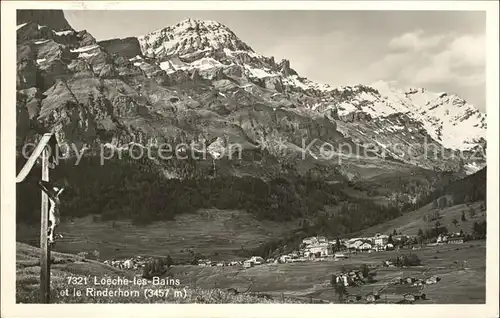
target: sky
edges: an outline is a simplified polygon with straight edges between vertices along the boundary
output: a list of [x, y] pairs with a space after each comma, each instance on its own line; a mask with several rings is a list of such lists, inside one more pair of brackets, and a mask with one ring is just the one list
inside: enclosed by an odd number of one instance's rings
[[400, 87], [422, 87], [432, 91], [455, 93], [486, 113], [486, 13], [478, 11], [188, 11], [83, 11], [64, 11], [67, 20], [75, 30], [87, 30], [98, 40], [143, 35], [189, 18], [217, 21], [227, 26], [243, 41], [252, 47], [255, 52], [267, 56], [274, 56], [276, 61], [286, 58], [300, 75], [314, 81], [334, 86], [364, 84], [368, 85], [379, 80], [389, 81]]

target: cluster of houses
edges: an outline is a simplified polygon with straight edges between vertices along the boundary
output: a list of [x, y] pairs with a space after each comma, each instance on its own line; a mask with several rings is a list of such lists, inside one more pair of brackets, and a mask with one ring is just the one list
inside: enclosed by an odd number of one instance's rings
[[270, 259], [266, 260], [259, 256], [253, 256], [253, 257], [247, 260], [241, 261], [243, 260], [228, 261], [224, 262], [224, 261], [217, 262], [206, 259], [200, 259], [198, 262], [198, 266], [209, 266], [207, 267], [214, 266], [220, 267], [229, 266], [242, 266], [246, 268], [252, 267], [256, 265], [260, 265], [266, 263], [270, 263], [274, 261], [274, 259]]
[[[318, 236], [305, 238], [302, 243], [302, 248], [300, 252], [306, 257], [325, 257], [335, 254], [332, 252], [342, 250], [366, 252], [389, 250], [394, 249], [394, 245], [401, 240], [410, 238], [409, 236], [403, 235], [396, 235], [391, 237], [387, 235], [379, 233], [372, 237], [364, 237], [345, 239], [328, 240], [323, 236]], [[337, 246], [338, 243], [341, 246]]]
[[208, 267], [215, 266], [221, 267], [226, 266], [234, 266], [241, 265], [244, 263], [241, 261], [232, 261], [222, 262], [224, 261], [218, 262], [207, 259], [201, 259], [199, 260], [198, 261], [198, 266], [204, 266]]
[[442, 279], [438, 276], [434, 275], [426, 279], [421, 279], [413, 277], [399, 278], [397, 278], [390, 282], [391, 285], [405, 285], [418, 286], [436, 284]]
[[351, 286], [355, 286], [360, 285], [364, 283], [364, 277], [362, 272], [358, 270], [352, 270], [350, 271], [349, 271], [338, 274], [334, 277], [335, 281], [336, 284], [342, 283], [345, 287]]
[[120, 260], [112, 259], [114, 260], [104, 260], [103, 263], [121, 269], [125, 269], [136, 270], [140, 268], [143, 268], [150, 260], [150, 258], [146, 258], [141, 256], [137, 256], [133, 258], [124, 259]]
[[391, 250], [395, 248], [396, 244], [404, 240], [408, 240], [410, 237], [406, 235], [397, 235], [391, 236], [384, 234], [377, 233], [374, 237], [367, 237], [353, 238], [349, 239], [344, 242], [345, 248], [351, 251], [370, 252], [376, 252], [380, 251]]
[[441, 234], [440, 233], [436, 240], [436, 243], [445, 244], [443, 243], [452, 244], [460, 244], [464, 243], [464, 237], [463, 233], [450, 233], [445, 235]]

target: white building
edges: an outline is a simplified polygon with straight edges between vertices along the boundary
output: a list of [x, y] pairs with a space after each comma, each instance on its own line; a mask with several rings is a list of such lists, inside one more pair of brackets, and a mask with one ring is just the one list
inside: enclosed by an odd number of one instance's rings
[[319, 244], [320, 243], [328, 243], [328, 241], [326, 237], [322, 236], [318, 236], [316, 237]]
[[265, 262], [265, 261], [262, 257], [258, 256], [253, 256], [253, 257], [249, 259], [249, 261], [256, 265], [264, 264]]
[[355, 241], [350, 242], [347, 246], [347, 248], [352, 249], [359, 249], [360, 246], [364, 243], [363, 240], [359, 239], [358, 239]]
[[285, 263], [290, 259], [291, 259], [289, 255], [282, 255], [283, 256], [280, 256], [279, 260], [281, 261], [279, 262]]
[[358, 250], [365, 251], [371, 250], [372, 249], [372, 245], [366, 242], [362, 244], [358, 247]]
[[310, 237], [303, 239], [302, 243], [306, 245], [306, 246], [318, 243], [318, 241], [316, 237]]
[[394, 245], [390, 243], [387, 243], [384, 248], [386, 249], [384, 250], [390, 250], [394, 249]]
[[446, 243], [448, 241], [448, 237], [440, 234], [437, 239], [436, 242], [439, 243]]
[[248, 260], [245, 260], [243, 264], [244, 268], [248, 268], [253, 267], [254, 263]]
[[374, 244], [378, 246], [385, 246], [387, 244], [389, 236], [385, 235], [379, 235], [374, 238]]
[[318, 253], [320, 253], [322, 257], [323, 256], [328, 256], [329, 254], [329, 244], [327, 243], [318, 243], [318, 244], [310, 246], [308, 249], [309, 253], [316, 255]]

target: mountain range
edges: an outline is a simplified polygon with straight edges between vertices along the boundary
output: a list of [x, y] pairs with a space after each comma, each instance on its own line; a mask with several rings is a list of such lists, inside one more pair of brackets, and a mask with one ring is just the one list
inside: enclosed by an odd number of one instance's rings
[[[226, 143], [237, 142], [251, 147], [273, 144], [278, 140], [291, 152], [296, 152], [302, 136], [308, 140], [307, 146], [314, 138], [337, 146], [346, 142], [358, 149], [367, 145], [378, 146], [378, 151], [395, 161], [436, 170], [474, 172], [485, 166], [485, 158], [479, 150], [486, 146], [486, 115], [458, 96], [441, 92], [430, 92], [422, 88], [401, 89], [384, 82], [365, 85], [337, 87], [316, 83], [299, 75], [288, 60], [277, 61], [257, 53], [225, 26], [217, 22], [188, 19], [137, 38], [114, 39], [97, 42], [87, 31], [74, 31], [61, 13], [23, 14], [18, 15], [17, 37], [18, 41], [18, 136], [22, 139], [31, 135], [33, 122], [42, 129], [56, 131], [60, 143], [69, 142], [90, 146], [96, 143], [108, 143], [117, 147], [133, 142], [148, 144], [181, 136], [183, 141], [218, 140]], [[314, 158], [319, 157], [318, 148], [307, 149]], [[427, 148], [437, 149], [436, 154], [427, 152]], [[452, 154], [463, 152], [462, 159]], [[407, 144], [407, 149], [396, 149]]]
[[[18, 10], [17, 34], [17, 127], [18, 149], [26, 142], [37, 140], [42, 132], [55, 131], [59, 143], [76, 145], [76, 149], [96, 154], [99, 148], [124, 149], [134, 144], [153, 148], [163, 143], [207, 146], [210, 160], [221, 159], [216, 163], [219, 175], [257, 175], [268, 179], [279, 173], [278, 166], [292, 165], [302, 175], [321, 171], [326, 179], [360, 181], [393, 174], [411, 175], [418, 171], [442, 171], [462, 175], [474, 173], [485, 166], [486, 159], [482, 150], [486, 148], [486, 115], [458, 96], [441, 92], [430, 92], [423, 88], [399, 88], [389, 83], [380, 81], [373, 84], [337, 87], [316, 83], [299, 75], [288, 60], [277, 61], [257, 53], [225, 26], [217, 22], [188, 19], [142, 36], [98, 41], [85, 30], [77, 31], [70, 26], [60, 10]], [[228, 160], [219, 157], [233, 143], [242, 148], [247, 160]], [[163, 167], [164, 174], [170, 178], [185, 178], [177, 170]]]

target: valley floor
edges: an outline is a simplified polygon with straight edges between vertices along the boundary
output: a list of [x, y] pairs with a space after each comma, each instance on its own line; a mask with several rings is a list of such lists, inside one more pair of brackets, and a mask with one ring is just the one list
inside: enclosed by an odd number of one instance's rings
[[[422, 266], [402, 268], [389, 268], [381, 266], [383, 260], [396, 256], [398, 252], [394, 251], [355, 254], [344, 260], [331, 260], [313, 262], [278, 264], [266, 264], [245, 269], [239, 266], [223, 267], [208, 267], [181, 265], [171, 267], [173, 276], [181, 283], [177, 286], [169, 286], [155, 285], [149, 282], [144, 286], [95, 286], [93, 282], [94, 277], [100, 279], [104, 277], [133, 279], [138, 274], [131, 271], [119, 270], [95, 261], [84, 260], [72, 254], [53, 253], [55, 263], [52, 268], [52, 293], [54, 301], [58, 303], [75, 302], [93, 303], [100, 302], [138, 303], [147, 302], [195, 302], [208, 303], [315, 302], [338, 302], [329, 282], [331, 275], [346, 269], [353, 269], [365, 264], [374, 267], [376, 283], [348, 288], [349, 294], [361, 296], [359, 303], [366, 303], [364, 296], [381, 289], [379, 302], [394, 303], [402, 299], [405, 293], [425, 293], [427, 300], [417, 300], [416, 303], [456, 304], [485, 303], [485, 273], [486, 247], [484, 242], [472, 241], [464, 244], [433, 246], [427, 246], [413, 252], [422, 260]], [[17, 251], [17, 302], [36, 302], [38, 291], [38, 249], [18, 242]], [[100, 291], [106, 289], [136, 291], [138, 295], [114, 297], [98, 296], [90, 294], [81, 297], [71, 296], [61, 296], [61, 291], [67, 289], [71, 290], [75, 288], [85, 291], [89, 288]], [[398, 277], [427, 278], [437, 274], [442, 279], [436, 284], [424, 285], [423, 288], [404, 285], [392, 285], [388, 283]], [[76, 286], [68, 284], [67, 277], [87, 277], [88, 281], [84, 286]], [[148, 287], [151, 291], [170, 290], [170, 298], [160, 295], [145, 297], [144, 292]], [[236, 295], [226, 292], [230, 287], [240, 291], [246, 290], [251, 286], [249, 293]], [[184, 292], [184, 297], [173, 296], [175, 290]], [[266, 294], [269, 299], [257, 296]]]
[[464, 244], [433, 246], [424, 247], [419, 250], [401, 251], [415, 253], [422, 261], [423, 266], [402, 268], [392, 268], [382, 267], [382, 261], [396, 256], [399, 252], [393, 251], [388, 251], [373, 253], [360, 253], [353, 255], [348, 259], [338, 261], [331, 259], [327, 261], [278, 264], [267, 264], [245, 269], [230, 267], [210, 267], [184, 266], [175, 268], [176, 277], [183, 277], [188, 280], [203, 288], [215, 287], [220, 288], [237, 288], [242, 291], [252, 284], [252, 290], [277, 296], [283, 294], [289, 296], [318, 299], [330, 302], [336, 302], [336, 297], [330, 285], [330, 278], [332, 274], [339, 273], [343, 269], [358, 269], [363, 264], [376, 267], [376, 282], [358, 287], [348, 287], [349, 294], [362, 296], [364, 301], [365, 296], [382, 288], [395, 278], [402, 277], [428, 278], [437, 274], [442, 280], [436, 284], [430, 285], [424, 285], [423, 289], [398, 285], [386, 288], [380, 292], [382, 303], [387, 296], [388, 303], [401, 300], [404, 293], [425, 293], [428, 299], [420, 303], [485, 303], [485, 272], [486, 248], [484, 242], [472, 241]]
[[[367, 294], [379, 291], [381, 297], [377, 302], [394, 303], [400, 301], [405, 293], [420, 294], [425, 292], [427, 300], [417, 300], [416, 303], [460, 304], [485, 302], [486, 244], [482, 241], [472, 241], [461, 244], [449, 244], [434, 246], [425, 246], [418, 250], [406, 250], [351, 254], [348, 259], [300, 262], [280, 264], [268, 263], [245, 269], [241, 266], [219, 266], [208, 267], [189, 265], [175, 265], [170, 268], [175, 278], [180, 280], [179, 288], [185, 292], [186, 299], [167, 299], [157, 296], [151, 298], [126, 296], [120, 297], [91, 296], [83, 297], [60, 297], [61, 290], [72, 289], [65, 280], [69, 277], [85, 277], [89, 279], [107, 277], [140, 277], [140, 271], [122, 270], [100, 263], [111, 258], [126, 258], [138, 256], [171, 256], [176, 262], [191, 259], [193, 253], [200, 253], [214, 261], [227, 261], [237, 259], [236, 252], [242, 248], [250, 249], [272, 238], [277, 238], [297, 227], [296, 222], [282, 223], [256, 220], [249, 214], [239, 211], [203, 210], [195, 214], [180, 215], [175, 221], [157, 223], [147, 226], [136, 226], [124, 221], [100, 221], [90, 216], [62, 223], [58, 229], [65, 237], [56, 244], [53, 254], [55, 262], [52, 268], [53, 299], [57, 302], [198, 302], [204, 303], [261, 302], [337, 302], [338, 298], [330, 285], [330, 277], [345, 270], [358, 269], [364, 264], [369, 265], [376, 274], [374, 283], [347, 288], [348, 294], [362, 296], [359, 302], [364, 303]], [[37, 245], [37, 228], [18, 224], [17, 235], [18, 244], [17, 259], [17, 298], [19, 302], [36, 302], [38, 296], [39, 276], [39, 249], [25, 244]], [[432, 212], [432, 207], [426, 206], [385, 223], [368, 229], [362, 233], [367, 235], [379, 232], [389, 232], [395, 229], [412, 234], [427, 225], [421, 216]], [[417, 254], [423, 266], [402, 268], [392, 267], [382, 267], [382, 261], [396, 257], [400, 252]], [[442, 279], [436, 284], [417, 287], [405, 285], [388, 285], [393, 279], [412, 277], [425, 279], [435, 275]], [[441, 209], [441, 222], [454, 230], [451, 219], [460, 219], [462, 212], [471, 208], [465, 204]], [[474, 203], [471, 207], [478, 211], [475, 217], [459, 224], [457, 228], [469, 229], [474, 221], [484, 219], [486, 212], [480, 212], [479, 203]], [[148, 284], [144, 286], [133, 286], [124, 288], [142, 292], [149, 287], [153, 292], [164, 287]], [[235, 295], [226, 291], [231, 288], [241, 292], [250, 288], [249, 293]], [[74, 255], [85, 252], [85, 257]], [[124, 287], [110, 286], [115, 289]]]

